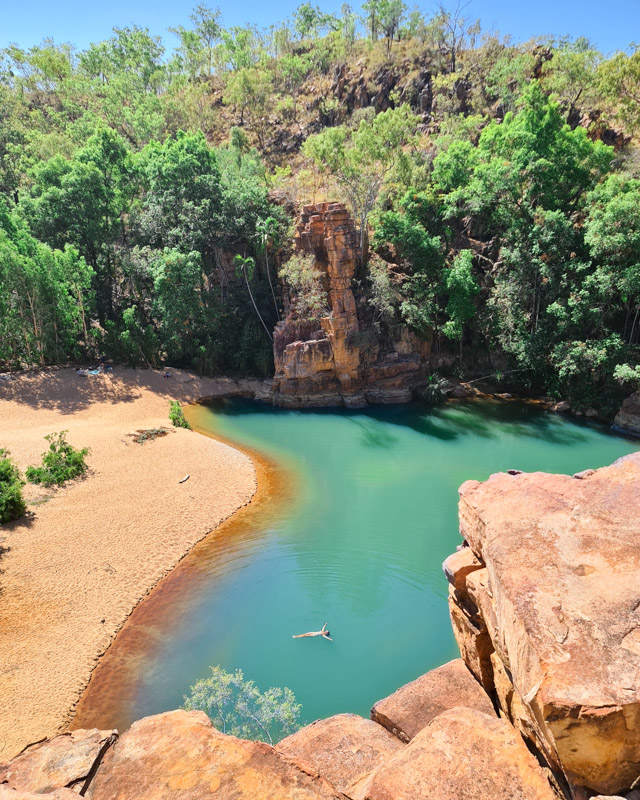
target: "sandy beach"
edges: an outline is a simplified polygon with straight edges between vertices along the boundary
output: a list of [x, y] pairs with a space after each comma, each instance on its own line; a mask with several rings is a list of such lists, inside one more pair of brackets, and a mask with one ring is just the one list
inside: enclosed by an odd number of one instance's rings
[[[68, 441], [76, 447], [90, 447], [88, 476], [54, 491], [27, 484], [28, 517], [0, 528], [0, 761], [7, 760], [30, 743], [63, 730], [97, 662], [138, 602], [166, 575], [195, 544], [243, 505], [250, 501], [256, 489], [256, 474], [250, 458], [225, 444], [190, 431], [172, 428], [168, 418], [168, 401], [190, 402], [202, 397], [226, 394], [235, 388], [230, 379], [200, 379], [190, 373], [172, 370], [170, 379], [155, 371], [116, 368], [113, 373], [82, 377], [72, 369], [55, 369], [21, 374], [0, 383], [0, 447], [8, 448], [21, 469], [39, 462], [47, 444], [43, 437], [52, 431], [68, 430]], [[162, 426], [172, 429], [167, 435], [138, 445], [129, 434]]]

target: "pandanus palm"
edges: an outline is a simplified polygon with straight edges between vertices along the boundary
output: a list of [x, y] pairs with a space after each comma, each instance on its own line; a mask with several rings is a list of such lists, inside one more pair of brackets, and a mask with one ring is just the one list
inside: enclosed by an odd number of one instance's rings
[[244, 278], [248, 293], [255, 311], [270, 340], [273, 341], [272, 336], [259, 310], [252, 292], [250, 284], [255, 268], [255, 260], [250, 256], [245, 258], [237, 253], [234, 258], [236, 276]]

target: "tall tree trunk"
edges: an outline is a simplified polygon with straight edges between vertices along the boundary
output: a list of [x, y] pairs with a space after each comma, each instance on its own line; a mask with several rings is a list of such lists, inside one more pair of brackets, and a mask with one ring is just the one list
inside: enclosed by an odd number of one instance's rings
[[272, 336], [267, 327], [260, 313], [252, 293], [248, 279], [246, 267], [243, 267], [243, 273], [250, 298], [253, 305], [255, 311], [270, 340], [273, 341]]
[[267, 275], [271, 292], [278, 321], [281, 319], [278, 307], [274, 289], [273, 284], [271, 278], [269, 265], [268, 254], [268, 244], [265, 240], [265, 258]]

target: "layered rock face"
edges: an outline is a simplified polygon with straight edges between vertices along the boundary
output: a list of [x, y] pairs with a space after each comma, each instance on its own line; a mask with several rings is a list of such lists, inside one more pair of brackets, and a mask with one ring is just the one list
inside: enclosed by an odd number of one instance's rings
[[640, 438], [640, 391], [637, 391], [624, 401], [620, 410], [616, 416], [612, 428], [613, 430], [619, 433]]
[[468, 546], [444, 563], [450, 582], [450, 608], [455, 634], [466, 663], [489, 692], [495, 691], [501, 711], [557, 772], [571, 784], [608, 795], [628, 789], [640, 774], [640, 453], [628, 456], [605, 468], [572, 476], [520, 473], [495, 475], [483, 483], [469, 481], [460, 488], [460, 530]]
[[285, 407], [310, 407], [335, 406], [362, 407], [368, 403], [405, 402], [411, 399], [414, 390], [424, 383], [428, 369], [429, 343], [421, 340], [404, 327], [399, 328], [394, 340], [380, 338], [363, 321], [364, 310], [358, 308], [353, 289], [358, 257], [358, 239], [353, 223], [344, 206], [338, 202], [304, 206], [295, 238], [296, 251], [314, 255], [316, 269], [321, 273], [326, 290], [331, 311], [329, 315], [314, 321], [298, 320], [293, 312], [276, 326], [274, 333], [275, 376], [273, 383], [273, 403]]

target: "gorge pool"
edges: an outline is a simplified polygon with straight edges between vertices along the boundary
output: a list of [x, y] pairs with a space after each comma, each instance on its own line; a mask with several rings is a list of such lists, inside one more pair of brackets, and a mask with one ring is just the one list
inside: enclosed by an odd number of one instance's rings
[[[261, 466], [262, 476], [271, 475], [254, 508], [203, 541], [136, 610], [96, 670], [78, 710], [74, 727], [125, 727], [139, 717], [179, 707], [190, 686], [217, 664], [230, 671], [238, 667], [263, 690], [271, 686], [288, 686], [295, 692], [305, 722], [348, 710], [367, 716], [372, 704], [406, 682], [458, 655], [447, 613], [447, 584], [440, 565], [460, 541], [457, 522], [457, 489], [466, 479], [485, 479], [493, 472], [511, 469], [570, 473], [607, 464], [638, 448], [634, 443], [609, 434], [602, 426], [576, 423], [533, 406], [514, 402], [477, 401], [450, 405], [435, 410], [416, 404], [356, 411], [284, 411], [246, 401], [235, 400], [191, 407], [187, 412], [193, 427], [264, 454], [278, 469]], [[334, 640], [292, 638], [293, 634], [319, 629], [326, 620]]]

